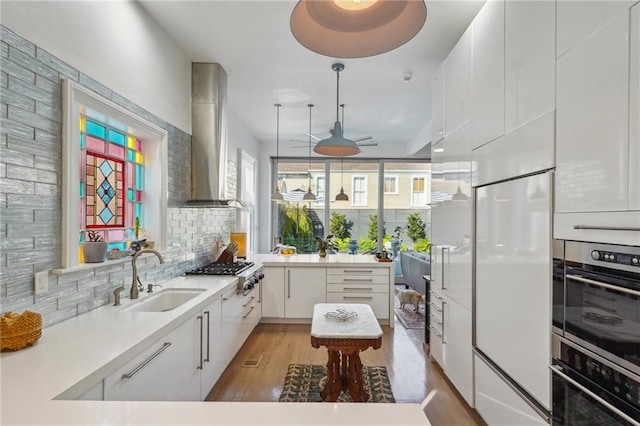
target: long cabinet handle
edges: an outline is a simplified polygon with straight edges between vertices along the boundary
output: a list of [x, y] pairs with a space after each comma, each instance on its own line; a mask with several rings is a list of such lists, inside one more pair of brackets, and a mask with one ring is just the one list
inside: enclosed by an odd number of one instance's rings
[[447, 289], [446, 285], [445, 276], [445, 251], [449, 252], [448, 251], [448, 247], [443, 246], [442, 248], [441, 246], [442, 260], [441, 258], [442, 266], [441, 286], [443, 290]]
[[199, 365], [196, 369], [203, 369], [203, 316], [198, 316], [197, 318], [200, 322], [200, 361]]
[[640, 296], [640, 291], [625, 288], [593, 280], [576, 275], [571, 274], [567, 274], [566, 278], [588, 284], [590, 284], [609, 289], [636, 296]]
[[210, 362], [210, 311], [205, 311], [204, 313], [207, 317], [207, 333], [206, 331], [207, 339], [207, 353], [206, 357], [204, 361], [206, 362]]
[[624, 419], [631, 424], [637, 424], [637, 419], [634, 419], [605, 400], [582, 385], [573, 379], [563, 372], [561, 366], [550, 366], [549, 368], [562, 379], [574, 386], [587, 395], [620, 417]]
[[371, 273], [374, 271], [372, 270], [368, 270], [350, 269], [347, 269], [343, 270], [343, 273]]
[[252, 296], [249, 301], [250, 302], [248, 302], [245, 304], [243, 304], [243, 308], [248, 306], [255, 298], [255, 296]]
[[255, 306], [252, 306], [248, 313], [241, 318], [246, 319], [251, 313], [255, 308]]
[[162, 347], [143, 362], [133, 370], [129, 373], [123, 374], [121, 379], [130, 379], [139, 371], [154, 359], [158, 356], [172, 344], [171, 342], [164, 342]]
[[430, 305], [435, 311], [442, 312], [442, 309], [439, 309], [437, 306], [437, 305], [432, 304]]
[[430, 330], [434, 332], [438, 337], [442, 337], [442, 334], [439, 332], [438, 331], [435, 327], [431, 326], [430, 325]]
[[346, 300], [351, 300], [355, 299], [364, 300], [370, 300], [374, 298], [371, 296], [343, 296], [343, 299]]
[[347, 287], [343, 287], [343, 290], [346, 291], [371, 291], [374, 289], [371, 287], [365, 288]]
[[357, 278], [351, 279], [347, 278], [343, 278], [343, 281], [346, 282], [371, 282], [374, 280], [371, 278], [366, 279], [362, 278]]
[[290, 278], [291, 270], [288, 270], [287, 273], [288, 273], [287, 276], [288, 294], [287, 298], [291, 298], [291, 282]]
[[606, 226], [602, 226], [580, 225], [575, 225], [574, 224], [573, 229], [580, 230], [601, 230], [628, 231], [640, 231], [640, 227], [626, 227]]
[[238, 291], [236, 290], [234, 290], [234, 292], [227, 296], [224, 296], [222, 300], [225, 301], [227, 301], [234, 297], [238, 294]]
[[445, 344], [447, 343], [445, 337], [445, 307], [447, 303], [448, 302], [444, 301], [442, 303], [442, 343]]

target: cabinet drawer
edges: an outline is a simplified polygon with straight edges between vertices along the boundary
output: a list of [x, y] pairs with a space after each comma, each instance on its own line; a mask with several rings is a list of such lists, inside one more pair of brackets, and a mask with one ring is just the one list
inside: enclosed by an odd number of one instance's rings
[[383, 284], [369, 283], [365, 284], [361, 283], [348, 283], [346, 284], [327, 284], [327, 291], [336, 293], [340, 292], [345, 293], [352, 293], [356, 292], [365, 293], [382, 293], [389, 294], [389, 289], [387, 284]]
[[372, 309], [377, 319], [389, 319], [389, 298], [387, 293], [341, 293], [327, 293], [327, 303], [355, 303], [368, 304]]
[[370, 276], [389, 276], [389, 268], [358, 267], [336, 268], [328, 267], [327, 270], [327, 275], [343, 275]]
[[363, 275], [327, 275], [327, 283], [362, 284], [381, 284], [388, 285], [389, 281], [388, 275], [384, 276], [380, 275], [371, 275], [367, 276]]

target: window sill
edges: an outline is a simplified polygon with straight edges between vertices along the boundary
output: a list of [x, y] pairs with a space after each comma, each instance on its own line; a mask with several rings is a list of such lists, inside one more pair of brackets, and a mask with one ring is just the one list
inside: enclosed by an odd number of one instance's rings
[[[100, 267], [122, 264], [131, 262], [133, 256], [128, 256], [119, 259], [111, 260], [106, 260], [102, 262], [94, 263], [84, 263], [68, 268], [55, 269], [51, 272], [55, 275], [62, 275], [74, 272], [94, 269]], [[145, 257], [149, 255], [145, 254], [140, 257]]]

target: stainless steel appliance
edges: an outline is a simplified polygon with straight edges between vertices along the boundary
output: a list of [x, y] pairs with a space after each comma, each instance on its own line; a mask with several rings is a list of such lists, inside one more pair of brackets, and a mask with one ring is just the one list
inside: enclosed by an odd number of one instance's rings
[[616, 425], [621, 424], [640, 424], [640, 247], [566, 241], [564, 245], [564, 262], [556, 255], [554, 259], [553, 304], [553, 367], [553, 424], [565, 425], [582, 424]]
[[239, 280], [238, 285], [238, 290], [250, 290], [260, 283], [264, 276], [262, 272], [262, 265], [257, 266], [252, 262], [245, 262], [223, 263], [214, 262], [193, 270], [186, 273], [186, 275], [228, 275], [237, 276]]
[[554, 335], [553, 350], [552, 380], [553, 414], [552, 425], [640, 425], [640, 377], [564, 338]]

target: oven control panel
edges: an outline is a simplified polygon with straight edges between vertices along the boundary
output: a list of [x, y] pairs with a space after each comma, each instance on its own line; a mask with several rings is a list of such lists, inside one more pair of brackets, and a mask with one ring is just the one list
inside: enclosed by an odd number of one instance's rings
[[640, 383], [632, 378], [630, 374], [626, 374], [622, 373], [622, 369], [614, 368], [606, 363], [568, 345], [562, 343], [560, 360], [574, 371], [592, 381], [618, 397], [627, 403], [638, 408], [640, 407]]
[[591, 257], [593, 260], [630, 266], [634, 266], [640, 268], [640, 256], [626, 253], [622, 253], [602, 250], [591, 250]]

